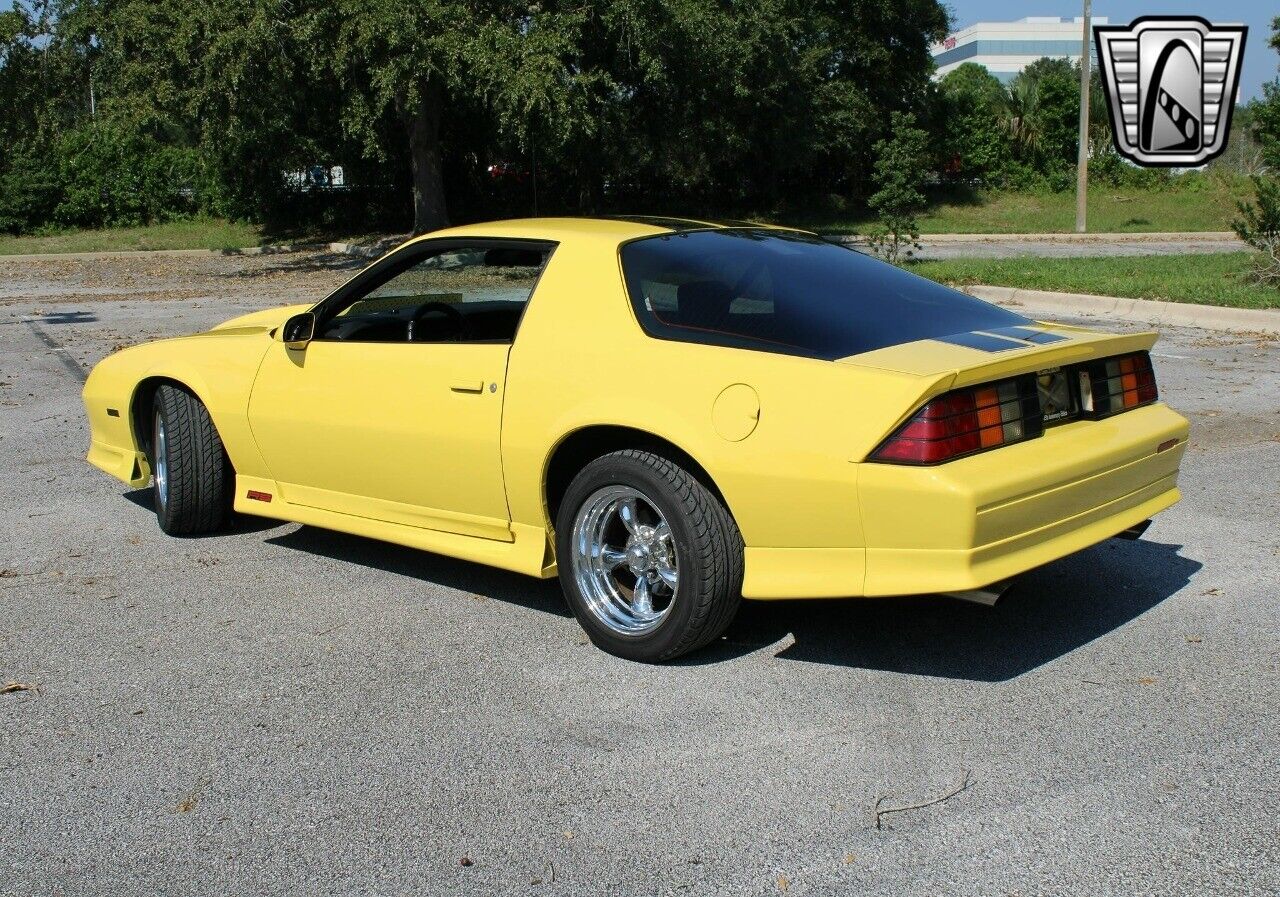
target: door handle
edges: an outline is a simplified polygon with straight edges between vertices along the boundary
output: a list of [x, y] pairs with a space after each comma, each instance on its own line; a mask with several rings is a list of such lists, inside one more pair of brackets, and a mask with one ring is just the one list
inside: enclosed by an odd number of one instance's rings
[[451, 391], [463, 393], [482, 393], [484, 389], [484, 380], [477, 380], [464, 379], [453, 381], [450, 387]]

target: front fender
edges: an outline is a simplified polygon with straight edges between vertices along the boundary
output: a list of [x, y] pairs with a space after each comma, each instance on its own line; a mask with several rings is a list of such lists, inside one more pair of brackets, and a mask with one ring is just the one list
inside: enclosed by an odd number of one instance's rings
[[89, 462], [136, 488], [148, 483], [150, 470], [133, 411], [141, 398], [161, 382], [174, 382], [193, 392], [208, 410], [235, 470], [241, 475], [266, 476], [266, 469], [247, 425], [248, 398], [261, 360], [272, 342], [267, 327], [251, 326], [217, 329], [204, 334], [159, 341], [125, 349], [104, 359], [91, 371], [82, 393], [91, 432]]

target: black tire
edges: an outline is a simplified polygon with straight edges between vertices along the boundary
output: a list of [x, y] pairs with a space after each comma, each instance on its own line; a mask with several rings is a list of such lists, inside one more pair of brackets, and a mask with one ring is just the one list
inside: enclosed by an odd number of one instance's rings
[[[636, 661], [661, 662], [703, 647], [725, 631], [740, 605], [744, 558], [743, 540], [734, 519], [718, 498], [689, 472], [660, 455], [641, 450], [623, 450], [598, 458], [578, 473], [568, 488], [557, 513], [557, 552], [561, 584], [573, 612], [595, 645], [610, 653]], [[662, 621], [655, 629], [642, 635], [622, 635], [607, 626], [592, 612], [576, 581], [571, 559], [574, 520], [583, 506], [598, 490], [611, 486], [626, 486], [640, 491], [668, 522], [676, 551], [679, 586]]]
[[206, 408], [193, 394], [176, 386], [161, 385], [154, 396], [151, 441], [152, 470], [157, 472], [158, 453], [161, 449], [160, 428], [164, 428], [165, 475], [166, 489], [161, 490], [158, 476], [155, 491], [155, 509], [160, 527], [166, 534], [180, 536], [213, 533], [225, 528], [230, 518], [234, 475], [221, 440]]

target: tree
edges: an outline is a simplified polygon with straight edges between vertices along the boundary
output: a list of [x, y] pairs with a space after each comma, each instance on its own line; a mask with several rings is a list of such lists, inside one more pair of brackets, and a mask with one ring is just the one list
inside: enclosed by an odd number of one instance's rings
[[582, 204], [658, 209], [683, 206], [774, 211], [794, 198], [829, 192], [858, 195], [868, 188], [873, 143], [883, 136], [888, 111], [920, 105], [931, 80], [930, 42], [941, 39], [948, 23], [945, 10], [934, 0], [861, 0], [854, 16], [844, 0], [726, 0], [717, 3], [706, 0], [606, 0], [589, 8], [576, 65], [582, 73], [594, 72], [583, 115], [566, 132], [557, 152], [567, 189], [584, 193]]
[[1280, 285], [1280, 179], [1272, 177], [1254, 177], [1255, 201], [1241, 201], [1237, 203], [1239, 217], [1232, 221], [1232, 227], [1241, 239], [1256, 249], [1261, 257], [1256, 261], [1253, 276], [1256, 281], [1265, 285]]
[[0, 149], [0, 230], [21, 232], [55, 220], [60, 194], [56, 161], [58, 141], [88, 110], [83, 48], [60, 38], [57, 32], [58, 8], [53, 2], [17, 2], [13, 8], [0, 12]]
[[919, 230], [917, 215], [925, 209], [926, 199], [923, 191], [928, 175], [929, 151], [928, 134], [916, 125], [916, 118], [910, 113], [894, 112], [891, 117], [890, 136], [876, 143], [873, 180], [879, 189], [869, 198], [869, 204], [878, 216], [879, 228], [872, 238], [874, 247], [890, 261], [896, 263], [904, 253], [909, 256], [912, 248], [918, 248]]
[[1078, 142], [1079, 88], [1079, 70], [1075, 64], [1065, 59], [1042, 58], [1032, 63], [1016, 76], [1010, 87], [1011, 130], [1021, 159], [1046, 173], [1073, 165], [1076, 158]]
[[[1263, 85], [1264, 96], [1250, 104], [1252, 133], [1259, 143], [1263, 161], [1272, 171], [1280, 172], [1280, 78]], [[1273, 20], [1272, 26], [1273, 32], [1268, 44], [1275, 50], [1280, 52], [1280, 15]]]
[[[1238, 202], [1239, 217], [1232, 221], [1232, 226], [1240, 238], [1259, 251], [1260, 257], [1255, 264], [1254, 277], [1260, 283], [1280, 285], [1280, 78], [1264, 85], [1264, 98], [1249, 105], [1247, 113], [1249, 126], [1259, 143], [1263, 163], [1272, 170], [1268, 175], [1255, 175], [1252, 179], [1255, 190], [1255, 200]], [[1268, 45], [1280, 53], [1280, 15], [1272, 23], [1273, 32]]]
[[[932, 67], [929, 47], [947, 28], [947, 13], [938, 0], [859, 0], [852, 16], [847, 0], [606, 0], [590, 4], [553, 0], [525, 5], [503, 0], [22, 0], [0, 19], [0, 215], [6, 228], [141, 221], [198, 211], [250, 218], [283, 228], [327, 221], [378, 227], [368, 216], [401, 224], [411, 208], [419, 232], [458, 218], [527, 213], [535, 181], [541, 207], [559, 211], [695, 209], [702, 214], [751, 214], [829, 194], [864, 195], [869, 189], [874, 147], [892, 110], [923, 109]], [[344, 166], [348, 191], [299, 191], [285, 174], [317, 163]], [[484, 172], [499, 161], [512, 177], [495, 181]]]
[[448, 223], [444, 179], [444, 137], [453, 118], [469, 114], [490, 115], [497, 129], [517, 138], [525, 136], [533, 118], [554, 129], [558, 117], [572, 107], [578, 80], [573, 66], [564, 64], [574, 59], [585, 11], [496, 0], [373, 0], [315, 1], [299, 20], [312, 71], [322, 78], [333, 77], [340, 92], [342, 126], [372, 158], [382, 158], [383, 121], [395, 119], [409, 151], [415, 231], [420, 233]]
[[984, 67], [973, 63], [964, 63], [943, 78], [940, 85], [943, 159], [944, 170], [960, 178], [986, 180], [1000, 171], [1008, 160], [1011, 150], [1008, 123], [1008, 98], [1001, 82]]

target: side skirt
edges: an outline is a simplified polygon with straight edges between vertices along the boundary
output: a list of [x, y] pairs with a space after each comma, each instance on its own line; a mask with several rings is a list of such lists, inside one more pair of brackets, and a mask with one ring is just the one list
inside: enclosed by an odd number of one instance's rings
[[557, 572], [547, 530], [517, 523], [511, 523], [511, 541], [502, 541], [391, 522], [289, 503], [281, 497], [275, 480], [237, 475], [234, 509], [239, 513], [298, 523], [375, 539], [542, 578], [556, 577]]

